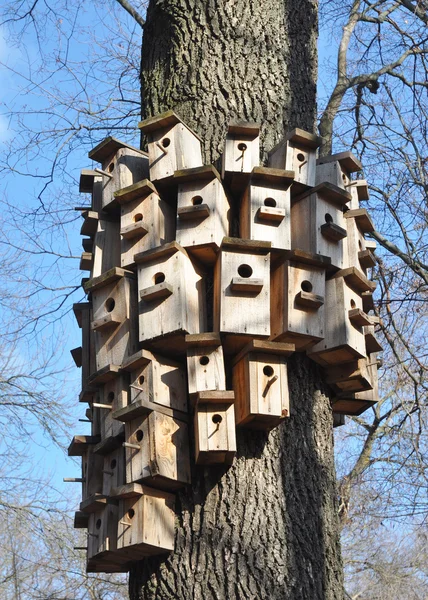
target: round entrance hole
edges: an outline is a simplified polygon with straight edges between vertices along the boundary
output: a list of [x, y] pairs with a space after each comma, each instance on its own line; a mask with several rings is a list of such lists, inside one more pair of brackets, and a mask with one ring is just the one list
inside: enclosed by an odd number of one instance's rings
[[134, 215], [134, 222], [139, 222], [143, 220], [143, 215], [140, 213], [138, 213]]
[[207, 356], [203, 356], [201, 357], [200, 357], [199, 361], [202, 366], [204, 366], [208, 365], [209, 361], [209, 357]]
[[274, 199], [270, 197], [264, 200], [264, 205], [268, 207], [276, 207], [277, 204], [275, 199]]
[[246, 144], [241, 142], [241, 143], [238, 144], [238, 150], [242, 152], [245, 152], [247, 150], [247, 146]]
[[217, 414], [215, 414], [212, 416], [212, 420], [215, 425], [216, 423], [216, 425], [221, 423], [223, 419], [221, 415]]
[[102, 523], [101, 519], [98, 519], [96, 522], [95, 527], [96, 525], [96, 529], [100, 529]]
[[140, 386], [144, 384], [145, 378], [142, 374], [140, 377], [139, 375], [138, 381]]
[[311, 282], [307, 280], [305, 280], [301, 282], [301, 287], [302, 291], [310, 293], [311, 292], [312, 292], [313, 287]]
[[110, 468], [115, 470], [117, 463], [116, 459], [112, 459], [110, 464]]
[[159, 284], [165, 281], [165, 274], [161, 272], [154, 274], [153, 280], [155, 284]]
[[127, 513], [128, 518], [131, 519], [134, 517], [135, 513], [134, 508], [133, 510], [132, 508], [128, 510]]
[[115, 397], [115, 396], [114, 392], [109, 392], [107, 396], [107, 401], [108, 403], [112, 403]]
[[112, 298], [108, 298], [105, 302], [105, 307], [106, 311], [110, 313], [111, 312], [114, 310], [115, 306], [115, 300]]
[[328, 223], [332, 223], [333, 221], [333, 217], [328, 213], [326, 213], [325, 216], [325, 222]]
[[170, 145], [171, 141], [170, 139], [166, 137], [166, 138], [163, 139], [161, 143], [164, 148], [166, 148]]
[[274, 372], [274, 369], [269, 365], [265, 365], [263, 369], [263, 372], [265, 376], [269, 377], [273, 376]]
[[113, 162], [109, 164], [108, 170], [111, 174], [112, 173], [115, 167], [115, 165]]
[[303, 162], [305, 159], [305, 155], [301, 153], [298, 153], [297, 155], [297, 159], [299, 162]]
[[356, 304], [354, 300], [352, 298], [350, 301], [351, 308], [354, 309], [356, 308]]
[[137, 441], [140, 442], [143, 440], [144, 434], [142, 430], [137, 430], [136, 435], [135, 433]]
[[243, 278], [250, 278], [253, 273], [253, 269], [248, 265], [247, 264], [243, 264], [238, 267], [238, 274]]
[[192, 204], [196, 206], [202, 204], [203, 200], [204, 199], [200, 196], [193, 196], [191, 200]]

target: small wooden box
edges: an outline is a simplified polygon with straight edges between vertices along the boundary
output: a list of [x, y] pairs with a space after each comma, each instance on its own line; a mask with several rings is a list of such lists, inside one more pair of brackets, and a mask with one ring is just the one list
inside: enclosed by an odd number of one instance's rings
[[254, 429], [264, 429], [268, 430], [278, 425], [285, 418], [289, 416], [289, 400], [287, 366], [287, 358], [294, 350], [293, 344], [254, 340], [243, 349], [233, 362], [233, 386], [235, 394], [235, 412], [236, 424]]
[[174, 547], [175, 531], [175, 514], [174, 510], [175, 496], [170, 493], [153, 489], [146, 486], [136, 486], [142, 492], [119, 500], [117, 542], [118, 550], [127, 550], [130, 556], [134, 556], [136, 560], [148, 556], [161, 554], [172, 551]]
[[192, 398], [196, 393], [210, 390], [226, 390], [226, 385], [223, 352], [219, 333], [204, 333], [206, 334], [187, 335], [185, 339], [187, 347], [187, 359], [188, 391]]
[[88, 380], [96, 370], [96, 362], [94, 338], [92, 334], [91, 325], [93, 318], [92, 303], [88, 302], [83, 303], [75, 303], [73, 306], [73, 310], [78, 324], [82, 331], [81, 363], [82, 373], [82, 390], [86, 390], [88, 388], [89, 384]]
[[115, 411], [128, 405], [129, 385], [124, 375], [119, 375], [104, 384], [100, 388], [99, 400], [94, 403], [94, 408], [98, 409], [100, 413], [100, 423], [101, 439], [103, 440], [109, 437], [114, 437], [120, 434], [122, 427], [121, 423], [114, 419], [113, 415]]
[[278, 169], [259, 167], [255, 167], [252, 172], [250, 182], [242, 198], [240, 212], [240, 236], [245, 239], [269, 241], [272, 245], [272, 249], [291, 249], [290, 214], [290, 186], [293, 180], [294, 173]]
[[245, 344], [248, 340], [248, 336], [269, 337], [270, 333], [270, 242], [258, 242], [233, 238], [224, 238], [220, 253], [216, 263], [214, 275], [214, 327], [216, 331], [234, 336]]
[[197, 396], [197, 402], [195, 408], [194, 419], [195, 441], [195, 454], [196, 464], [202, 465], [215, 464], [232, 464], [236, 451], [235, 409], [230, 391], [225, 393], [217, 392], [212, 394], [205, 392]]
[[354, 156], [352, 152], [344, 152], [326, 156], [319, 158], [316, 163], [316, 178], [315, 185], [328, 182], [348, 191], [352, 186], [351, 177], [351, 173], [357, 172], [362, 170], [362, 163]]
[[174, 490], [190, 483], [189, 435], [187, 423], [159, 412], [152, 412], [145, 417], [132, 420], [125, 423], [125, 435], [126, 443], [139, 446], [139, 450], [132, 447], [126, 447], [126, 479], [127, 483], [142, 481], [158, 489]]
[[102, 494], [103, 480], [103, 473], [102, 473], [104, 461], [103, 457], [94, 453], [92, 446], [82, 456], [82, 500], [83, 502], [93, 497], [98, 494]]
[[378, 362], [374, 353], [368, 357], [367, 367], [369, 374], [372, 389], [367, 391], [363, 391], [355, 393], [349, 392], [342, 392], [332, 399], [332, 409], [334, 414], [338, 414], [354, 416], [358, 416], [378, 402]]
[[116, 192], [115, 196], [121, 207], [120, 232], [121, 238], [120, 246], [121, 258], [120, 267], [129, 268], [134, 266], [134, 255], [159, 246], [174, 239], [175, 233], [175, 214], [172, 208], [159, 197], [156, 188], [146, 179], [133, 185]]
[[238, 192], [244, 190], [248, 182], [249, 176], [254, 167], [258, 166], [260, 161], [260, 146], [259, 135], [260, 125], [255, 123], [243, 122], [229, 123], [228, 131], [225, 142], [224, 151], [222, 158], [222, 177], [227, 183], [232, 192]]
[[351, 192], [352, 199], [348, 207], [352, 210], [356, 210], [360, 208], [360, 201], [364, 201], [369, 199], [369, 195], [368, 184], [365, 179], [354, 179], [348, 184], [347, 191]]
[[337, 268], [344, 268], [344, 240], [347, 234], [342, 210], [351, 199], [351, 194], [329, 183], [323, 183], [293, 199], [291, 206], [291, 249], [299, 249], [317, 255], [331, 256], [331, 264]]
[[325, 294], [325, 270], [314, 266], [282, 261], [273, 270], [271, 276], [271, 336], [273, 340], [290, 342], [295, 344], [296, 350], [306, 349], [324, 337], [325, 318], [324, 314]]
[[307, 351], [308, 356], [320, 364], [325, 366], [346, 363], [366, 356], [365, 342], [363, 329], [364, 323], [370, 323], [369, 318], [363, 311], [363, 304], [361, 292], [373, 289], [371, 283], [355, 269], [348, 269], [343, 271], [339, 271], [330, 279], [326, 281], [325, 324], [325, 330], [324, 339]]
[[102, 211], [103, 176], [97, 171], [90, 169], [83, 169], [80, 174], [79, 187], [79, 192], [91, 194], [91, 210], [97, 212]]
[[296, 183], [293, 187], [293, 193], [295, 188], [300, 191], [306, 188], [315, 186], [316, 156], [316, 150], [321, 143], [322, 139], [315, 135], [297, 128], [287, 134], [286, 137], [269, 152], [268, 161], [269, 166], [274, 168], [294, 171], [295, 175], [294, 178]]
[[110, 496], [111, 490], [125, 484], [125, 450], [123, 447], [119, 447], [104, 457], [103, 476], [103, 484], [102, 493], [106, 496]]
[[177, 349], [171, 342], [172, 336], [177, 340], [177, 344], [182, 344], [182, 351], [185, 352], [184, 337], [186, 333], [198, 333], [205, 329], [205, 308], [203, 279], [192, 264], [185, 250], [175, 242], [171, 242], [153, 250], [147, 251], [135, 257], [138, 268], [139, 314], [139, 338], [141, 342], [148, 343], [169, 354]]
[[136, 148], [113, 137], [107, 137], [88, 154], [89, 158], [102, 164], [102, 170], [97, 171], [102, 175], [103, 181], [102, 208], [109, 211], [113, 210], [117, 212], [117, 202], [115, 198], [114, 192], [135, 183], [148, 177], [149, 171], [149, 156], [144, 152]]
[[332, 366], [326, 369], [326, 382], [333, 388], [336, 393], [356, 393], [373, 389], [373, 385], [371, 379], [371, 373], [369, 369], [370, 358], [363, 358], [358, 360], [336, 366]]
[[150, 169], [150, 181], [158, 181], [173, 177], [174, 171], [202, 166], [201, 139], [171, 110], [139, 123], [139, 127], [147, 137]]
[[347, 237], [345, 247], [345, 268], [354, 266], [358, 268], [365, 274], [368, 268], [372, 267], [376, 264], [372, 252], [367, 248], [364, 234], [374, 232], [374, 226], [366, 210], [364, 209], [351, 209], [344, 213], [345, 223], [346, 221]]
[[198, 168], [175, 171], [174, 180], [178, 185], [177, 226], [176, 241], [201, 262], [209, 264], [214, 264], [222, 238], [229, 235], [229, 216], [230, 208], [228, 199], [222, 185], [219, 173], [211, 165]]
[[88, 559], [106, 557], [108, 553], [115, 553], [117, 549], [118, 506], [112, 504], [106, 504], [104, 508], [89, 515], [88, 526], [88, 544], [87, 555]]
[[93, 259], [92, 278], [98, 277], [114, 267], [120, 267], [120, 234], [119, 236], [120, 224], [117, 217], [111, 217], [105, 213], [99, 213], [99, 218], [97, 228], [94, 238], [93, 251]]
[[91, 292], [93, 307], [93, 321], [91, 326], [94, 333], [95, 343], [97, 372], [111, 365], [120, 366], [127, 357], [135, 353], [137, 349], [136, 328], [136, 317], [137, 313], [135, 305], [136, 296], [135, 283], [135, 275], [131, 272], [115, 267], [103, 275], [88, 282], [85, 287], [86, 291]]

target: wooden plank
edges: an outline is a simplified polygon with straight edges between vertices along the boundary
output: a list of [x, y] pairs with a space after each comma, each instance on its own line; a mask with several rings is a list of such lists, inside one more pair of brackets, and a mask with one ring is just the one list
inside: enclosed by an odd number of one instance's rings
[[169, 296], [174, 292], [173, 287], [166, 282], [163, 282], [144, 289], [140, 289], [139, 292], [140, 299], [143, 301], [148, 302], [167, 298]]
[[221, 181], [221, 177], [216, 168], [212, 165], [206, 165], [187, 169], [178, 170], [174, 172], [174, 180], [177, 184], [181, 184], [190, 182], [203, 181], [207, 180], [210, 181], [215, 178]]
[[348, 268], [339, 270], [334, 274], [329, 277], [329, 279], [334, 279], [343, 277], [348, 285], [354, 290], [360, 293], [365, 292], [373, 292], [376, 287], [376, 283], [368, 280], [362, 272], [355, 267], [348, 267]]
[[253, 278], [232, 277], [230, 285], [230, 289], [235, 292], [246, 292], [252, 294], [258, 294], [262, 291], [264, 283], [263, 279]]
[[347, 233], [345, 229], [336, 224], [331, 222], [327, 222], [322, 225], [320, 229], [322, 235], [330, 240], [336, 242], [341, 240], [347, 237]]
[[100, 442], [100, 435], [93, 436], [83, 435], [77, 435], [73, 437], [73, 438], [68, 448], [68, 456], [84, 456], [87, 452], [89, 446], [94, 446]]
[[93, 448], [93, 453], [104, 456], [122, 447], [124, 439], [124, 430], [122, 429], [121, 433], [115, 436], [111, 436], [105, 439], [100, 442]]
[[298, 202], [305, 198], [314, 194], [317, 194], [321, 197], [325, 197], [328, 201], [337, 205], [343, 207], [352, 200], [351, 194], [343, 189], [332, 183], [328, 182], [323, 182], [309, 189], [303, 193], [297, 196], [292, 198], [292, 203]]
[[352, 209], [345, 212], [344, 215], [345, 218], [353, 218], [356, 222], [359, 229], [362, 233], [372, 233], [375, 229], [374, 225], [366, 209], [361, 208], [359, 209]]
[[120, 366], [116, 365], [109, 364], [104, 367], [89, 377], [89, 385], [99, 385], [108, 382], [117, 377], [120, 372]]
[[348, 316], [351, 322], [355, 325], [359, 326], [359, 327], [363, 326], [367, 326], [371, 324], [371, 321], [368, 315], [362, 310], [358, 308], [356, 308], [348, 311]]
[[259, 123], [243, 121], [233, 121], [229, 123], [228, 128], [228, 132], [235, 135], [240, 135], [256, 137], [259, 135], [260, 127]]
[[240, 361], [248, 354], [253, 352], [276, 355], [285, 357], [289, 356], [295, 352], [295, 345], [290, 343], [279, 342], [254, 339], [249, 342], [235, 358], [232, 363], [233, 366]]
[[88, 153], [88, 157], [96, 162], [102, 163], [108, 158], [122, 148], [126, 148], [134, 151], [139, 153], [144, 156], [147, 156], [147, 153], [126, 143], [119, 140], [111, 136], [108, 136], [103, 140]]
[[160, 129], [168, 128], [173, 126], [177, 124], [181, 124], [184, 126], [201, 142], [204, 141], [188, 126], [173, 110], [169, 110], [165, 112], [149, 118], [145, 120], [138, 123], [138, 126], [145, 134], [154, 132]]
[[123, 277], [127, 277], [132, 279], [136, 278], [135, 274], [131, 271], [125, 270], [119, 267], [114, 267], [106, 272], [95, 278], [90, 279], [85, 286], [85, 291], [89, 292], [93, 292], [95, 290], [100, 289], [108, 285], [117, 281]]
[[252, 254], [268, 254], [271, 250], [271, 243], [263, 241], [255, 240], [249, 240], [238, 238], [224, 237], [222, 241], [222, 249], [232, 250], [243, 253], [248, 252]]
[[186, 344], [190, 347], [218, 346], [221, 345], [221, 338], [219, 333], [215, 332], [209, 333], [189, 334], [185, 336], [185, 340]]
[[156, 188], [152, 182], [147, 179], [138, 182], [124, 188], [118, 190], [114, 192], [114, 196], [119, 204], [123, 204], [138, 199], [142, 199], [146, 197], [152, 193], [159, 194]]
[[322, 138], [312, 133], [306, 131], [299, 128], [295, 128], [286, 134], [285, 139], [297, 144], [313, 149], [318, 148], [321, 144], [323, 140]]
[[302, 290], [297, 293], [295, 299], [296, 304], [306, 308], [312, 309], [316, 309], [320, 307], [324, 304], [324, 297], [310, 292], [306, 292]]
[[349, 151], [338, 153], [331, 155], [324, 156], [317, 159], [317, 164], [325, 164], [330, 163], [336, 161], [340, 163], [346, 171], [350, 173], [360, 171], [363, 169], [361, 162], [357, 159], [353, 153]]
[[82, 169], [80, 174], [79, 185], [79, 193], [93, 193], [94, 179], [100, 175], [95, 171], [91, 169]]
[[134, 256], [134, 261], [138, 264], [142, 264], [153, 260], [165, 258], [171, 256], [177, 252], [183, 252], [187, 256], [186, 252], [176, 241], [172, 241], [155, 248], [152, 248], [143, 252], [139, 253]]
[[195, 393], [194, 400], [195, 404], [230, 404], [234, 402], [235, 396], [235, 391], [217, 390], [210, 390], [208, 391], [201, 391]]
[[206, 204], [200, 204], [200, 205], [181, 207], [177, 208], [177, 215], [179, 219], [184, 220], [192, 220], [205, 219], [210, 216], [210, 207]]
[[188, 421], [188, 415], [184, 412], [170, 408], [152, 400], [142, 397], [123, 408], [113, 412], [112, 417], [117, 420], [125, 423], [147, 415], [154, 411], [172, 418], [177, 418], [184, 421]]
[[367, 270], [368, 268], [372, 268], [376, 266], [376, 260], [373, 254], [370, 250], [366, 249], [358, 252], [358, 259], [360, 264], [363, 269]]
[[74, 525], [73, 525], [75, 529], [83, 528], [87, 528], [88, 526], [88, 514], [83, 512], [84, 511], [76, 511], [74, 517]]
[[71, 354], [77, 368], [83, 367], [82, 366], [82, 348], [81, 346], [70, 350]]
[[296, 173], [292, 170], [288, 170], [269, 167], [255, 166], [251, 172], [251, 183], [256, 182], [264, 184], [272, 184], [277, 186], [281, 186], [281, 189], [288, 189], [292, 184]]
[[106, 496], [100, 493], [95, 493], [81, 502], [79, 508], [80, 511], [87, 514], [93, 513], [101, 509], [106, 505], [108, 500]]

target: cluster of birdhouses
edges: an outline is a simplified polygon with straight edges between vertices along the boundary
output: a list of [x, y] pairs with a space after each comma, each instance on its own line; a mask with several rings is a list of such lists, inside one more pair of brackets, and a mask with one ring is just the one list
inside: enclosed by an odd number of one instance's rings
[[170, 552], [174, 546], [174, 502], [176, 490], [191, 484], [193, 464], [209, 467], [231, 465], [236, 452], [236, 427], [268, 431], [294, 413], [289, 397], [287, 359], [294, 351], [304, 352], [323, 367], [332, 390], [332, 408], [338, 420], [345, 414], [358, 415], [377, 400], [377, 353], [381, 350], [374, 333], [376, 318], [368, 316], [374, 287], [366, 272], [374, 264], [373, 245], [364, 236], [374, 229], [370, 219], [358, 202], [367, 198], [367, 182], [351, 176], [362, 167], [350, 152], [316, 160], [319, 137], [296, 128], [270, 153], [268, 167], [259, 166], [259, 126], [247, 123], [231, 124], [226, 136], [221, 176], [212, 165], [203, 165], [201, 140], [172, 110], [139, 124], [147, 139], [148, 154], [110, 136], [88, 154], [100, 167], [81, 172], [80, 191], [89, 194], [91, 201], [81, 209], [83, 244], [81, 268], [90, 272], [82, 282], [88, 300], [73, 306], [82, 335], [82, 346], [71, 351], [77, 366], [82, 368], [81, 402], [87, 404], [85, 421], [91, 424], [91, 434], [74, 436], [68, 455], [81, 457], [82, 471], [82, 501], [75, 517], [75, 527], [87, 528], [87, 571], [115, 572], [128, 570], [131, 563], [146, 556]]

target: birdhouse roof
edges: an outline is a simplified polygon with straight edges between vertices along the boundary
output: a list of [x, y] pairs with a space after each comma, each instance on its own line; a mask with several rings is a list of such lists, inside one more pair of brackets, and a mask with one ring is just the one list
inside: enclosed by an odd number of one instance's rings
[[138, 127], [146, 134], [163, 128], [172, 127], [177, 124], [181, 124], [187, 128], [198, 140], [202, 142], [202, 140], [179, 116], [172, 110], [170, 110], [165, 112], [147, 119], [138, 123]]
[[159, 195], [155, 186], [147, 179], [143, 180], [114, 192], [114, 198], [119, 204], [123, 204], [132, 201], [132, 200], [144, 198], [148, 196], [153, 193]]
[[345, 152], [339, 153], [318, 158], [317, 161], [317, 165], [320, 165], [337, 161], [339, 162], [342, 168], [349, 173], [361, 171], [363, 167], [361, 163], [355, 156], [351, 151], [347, 151]]
[[103, 140], [95, 147], [88, 153], [88, 157], [93, 160], [97, 162], [102, 163], [108, 158], [122, 148], [127, 148], [134, 151], [139, 153], [143, 156], [148, 157], [148, 154], [143, 151], [117, 139], [113, 137], [109, 136]]

